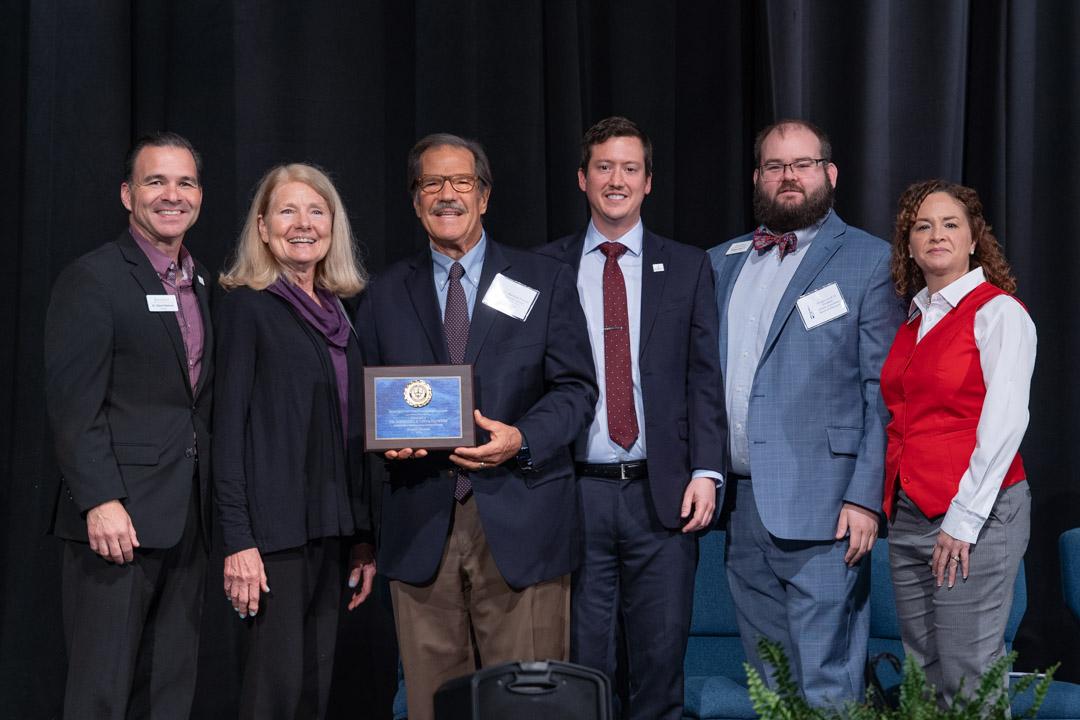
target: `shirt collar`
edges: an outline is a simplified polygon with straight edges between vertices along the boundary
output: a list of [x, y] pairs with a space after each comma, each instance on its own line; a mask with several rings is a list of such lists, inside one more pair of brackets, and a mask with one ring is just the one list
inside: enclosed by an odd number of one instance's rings
[[[481, 237], [477, 244], [456, 261], [460, 263], [464, 270], [463, 281], [467, 281], [478, 288], [486, 249], [486, 231], [482, 231]], [[449, 281], [449, 271], [455, 260], [436, 249], [433, 243], [428, 243], [433, 262], [433, 268], [436, 283], [440, 290], [444, 288]]]
[[955, 308], [965, 296], [986, 280], [981, 266], [970, 271], [940, 290], [932, 298], [926, 286], [913, 297], [909, 310], [909, 322], [914, 319], [916, 310], [920, 313], [925, 314], [934, 300], [939, 298], [945, 301], [951, 308]]
[[[622, 236], [614, 240], [626, 246], [628, 254], [638, 256], [642, 253], [643, 235], [643, 225], [640, 218], [635, 225]], [[599, 232], [591, 219], [586, 234], [583, 250], [583, 254], [587, 254], [597, 249], [600, 244], [610, 241]]]
[[[167, 277], [169, 270], [174, 268], [173, 259], [150, 243], [134, 226], [129, 226], [129, 231], [138, 246], [147, 257], [156, 273], [162, 278]], [[193, 260], [186, 248], [181, 245], [179, 255], [179, 270], [183, 270], [181, 274], [184, 279], [190, 279], [193, 274]]]

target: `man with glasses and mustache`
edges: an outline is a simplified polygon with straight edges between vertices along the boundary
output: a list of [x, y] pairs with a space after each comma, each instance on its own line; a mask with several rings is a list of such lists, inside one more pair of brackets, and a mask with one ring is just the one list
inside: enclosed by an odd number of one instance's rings
[[783, 120], [763, 129], [755, 139], [754, 208], [758, 229], [709, 250], [715, 273], [730, 449], [726, 564], [743, 643], [752, 664], [767, 677], [756, 647], [761, 636], [780, 644], [789, 658], [795, 680], [813, 706], [834, 706], [862, 697], [869, 625], [869, 552], [877, 535], [882, 495], [887, 414], [879, 392], [879, 371], [904, 312], [889, 279], [889, 244], [843, 222], [832, 208], [837, 172], [825, 132], [805, 120]]
[[570, 574], [580, 561], [580, 516], [571, 445], [592, 420], [598, 392], [585, 319], [579, 304], [573, 269], [560, 262], [494, 242], [482, 225], [493, 183], [489, 161], [480, 144], [447, 133], [423, 137], [410, 152], [407, 166], [414, 210], [430, 241], [419, 254], [390, 266], [371, 283], [361, 299], [356, 325], [366, 365], [472, 364], [479, 445], [440, 452], [406, 447], [385, 452], [390, 479], [383, 492], [378, 568], [389, 579], [404, 672], [409, 720], [433, 718], [433, 694], [444, 681], [511, 660], [565, 660], [568, 655]]

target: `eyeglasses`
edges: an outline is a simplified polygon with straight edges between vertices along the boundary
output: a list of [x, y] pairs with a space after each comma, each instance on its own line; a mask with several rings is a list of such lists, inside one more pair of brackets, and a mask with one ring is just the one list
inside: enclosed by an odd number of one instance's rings
[[443, 188], [446, 182], [449, 181], [453, 190], [462, 193], [471, 192], [476, 185], [479, 178], [475, 175], [455, 175], [451, 176], [437, 175], [428, 175], [419, 177], [415, 184], [423, 193], [430, 194], [434, 194], [440, 192]]
[[818, 164], [830, 162], [825, 158], [801, 158], [789, 163], [771, 162], [765, 164], [760, 167], [760, 171], [763, 178], [767, 180], [776, 180], [782, 178], [787, 168], [791, 168], [794, 175], [801, 177], [807, 176], [816, 168]]

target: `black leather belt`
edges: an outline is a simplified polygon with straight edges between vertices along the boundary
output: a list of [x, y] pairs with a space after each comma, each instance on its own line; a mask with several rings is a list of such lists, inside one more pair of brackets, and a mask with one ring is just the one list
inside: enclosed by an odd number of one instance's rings
[[575, 463], [575, 467], [579, 476], [587, 476], [608, 479], [633, 480], [644, 478], [648, 476], [647, 462], [644, 460], [632, 461], [633, 462], [599, 464], [583, 463]]

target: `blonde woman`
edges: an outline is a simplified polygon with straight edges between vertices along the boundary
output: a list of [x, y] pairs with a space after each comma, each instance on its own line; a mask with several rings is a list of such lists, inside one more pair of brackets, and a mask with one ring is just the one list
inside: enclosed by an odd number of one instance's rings
[[362, 496], [362, 366], [357, 340], [339, 298], [358, 294], [365, 282], [342, 200], [325, 172], [304, 163], [273, 167], [259, 183], [231, 267], [219, 279], [226, 292], [217, 307], [218, 332], [214, 451], [215, 496], [224, 537], [224, 595], [248, 627], [249, 639], [241, 696], [240, 717], [263, 718], [323, 717], [326, 710], [343, 582], [354, 588], [349, 610], [366, 600], [375, 573], [368, 511]]

